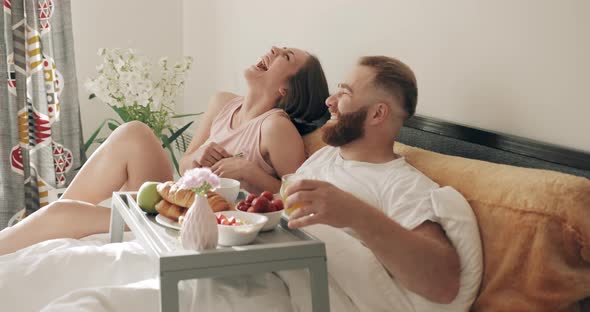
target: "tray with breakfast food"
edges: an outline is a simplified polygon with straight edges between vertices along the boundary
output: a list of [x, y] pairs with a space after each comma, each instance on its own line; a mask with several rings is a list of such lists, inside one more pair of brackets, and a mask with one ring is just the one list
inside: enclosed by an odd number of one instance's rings
[[[227, 226], [240, 225], [240, 218], [233, 217], [219, 212], [232, 211], [239, 211], [245, 214], [255, 214], [265, 216], [268, 220], [260, 231], [273, 230], [279, 223], [283, 208], [283, 202], [268, 191], [257, 194], [251, 194], [239, 188], [239, 182], [231, 179], [222, 179], [222, 185], [218, 190], [206, 192], [207, 200], [211, 209], [217, 216], [217, 224]], [[185, 216], [195, 197], [195, 193], [188, 189], [183, 189], [173, 181], [161, 182], [146, 182], [138, 192], [138, 203], [142, 210], [149, 214], [155, 214], [155, 221], [161, 225], [174, 230], [180, 230]]]

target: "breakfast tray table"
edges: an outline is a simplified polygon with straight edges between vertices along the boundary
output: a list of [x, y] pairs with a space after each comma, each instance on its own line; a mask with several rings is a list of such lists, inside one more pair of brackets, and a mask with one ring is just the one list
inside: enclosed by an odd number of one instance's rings
[[274, 230], [260, 233], [252, 244], [243, 246], [224, 247], [220, 245], [217, 249], [200, 252], [182, 249], [178, 231], [158, 224], [153, 216], [147, 215], [137, 204], [135, 200], [136, 192], [114, 192], [112, 199], [112, 206], [110, 226], [110, 242], [121, 242], [126, 224], [154, 261], [159, 272], [160, 288], [160, 312], [179, 311], [178, 283], [182, 280], [202, 278], [211, 278], [230, 275], [258, 273], [297, 269], [308, 269], [310, 274], [310, 286], [313, 311], [330, 311], [329, 302], [325, 246], [323, 242], [308, 234], [303, 230], [290, 230], [286, 225], [287, 221], [283, 218], [280, 223]]

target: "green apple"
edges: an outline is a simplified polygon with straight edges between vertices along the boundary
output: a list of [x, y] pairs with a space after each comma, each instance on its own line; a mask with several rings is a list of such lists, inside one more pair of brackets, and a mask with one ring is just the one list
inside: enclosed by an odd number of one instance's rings
[[149, 181], [143, 183], [138, 192], [137, 199], [138, 204], [145, 212], [154, 214], [157, 213], [155, 206], [162, 198], [158, 192], [156, 188], [159, 182], [153, 182]]

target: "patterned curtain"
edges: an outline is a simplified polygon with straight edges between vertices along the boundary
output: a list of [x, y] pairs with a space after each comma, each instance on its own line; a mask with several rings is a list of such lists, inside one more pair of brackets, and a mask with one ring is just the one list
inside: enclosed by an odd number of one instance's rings
[[82, 149], [82, 137], [74, 57], [74, 50], [70, 5], [70, 0], [3, 0], [3, 12], [0, 18], [0, 229], [48, 204], [48, 196], [53, 190], [66, 187], [73, 178], [75, 170], [86, 159]]

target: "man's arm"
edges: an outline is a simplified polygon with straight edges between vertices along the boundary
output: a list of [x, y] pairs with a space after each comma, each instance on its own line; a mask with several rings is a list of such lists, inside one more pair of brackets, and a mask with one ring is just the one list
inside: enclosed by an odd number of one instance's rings
[[351, 194], [343, 191], [327, 182], [308, 180], [302, 180], [292, 184], [287, 190], [288, 198], [286, 205], [290, 206], [296, 203], [304, 203], [303, 207], [293, 212], [290, 217], [289, 227], [295, 228], [318, 223], [328, 224], [337, 227], [350, 227], [356, 232], [364, 243], [376, 256], [388, 271], [406, 288], [434, 302], [441, 303], [449, 303], [457, 296], [460, 280], [460, 262], [457, 252], [448, 240], [442, 228], [436, 223], [426, 222], [411, 231], [407, 230], [379, 210], [362, 201]]
[[460, 264], [459, 257], [455, 249], [449, 241], [443, 229], [437, 223], [426, 221], [412, 231], [407, 230], [375, 208], [371, 207], [362, 208], [364, 213], [363, 222], [358, 223], [352, 228], [369, 249], [371, 249], [376, 256], [389, 272], [403, 285], [408, 289], [423, 296], [432, 301], [440, 303], [449, 303], [457, 296], [459, 288]]

